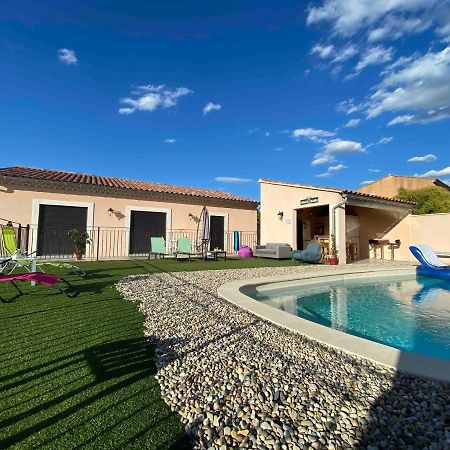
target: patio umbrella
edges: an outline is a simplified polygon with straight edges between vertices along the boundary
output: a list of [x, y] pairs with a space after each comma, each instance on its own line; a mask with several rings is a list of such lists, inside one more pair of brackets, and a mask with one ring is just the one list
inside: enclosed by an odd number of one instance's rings
[[201, 215], [202, 231], [201, 236], [202, 248], [202, 252], [205, 252], [207, 248], [207, 245], [210, 240], [210, 227], [209, 214], [208, 210], [205, 205], [202, 210]]
[[234, 232], [233, 249], [236, 252], [238, 252], [240, 248], [240, 242], [239, 231], [235, 230]]

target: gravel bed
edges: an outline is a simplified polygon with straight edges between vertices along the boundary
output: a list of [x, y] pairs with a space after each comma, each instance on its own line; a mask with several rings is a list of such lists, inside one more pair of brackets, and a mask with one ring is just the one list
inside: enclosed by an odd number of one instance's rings
[[[320, 266], [288, 267], [169, 273], [127, 277], [116, 286], [126, 299], [140, 302], [140, 309], [145, 315], [145, 333], [156, 345], [157, 378], [160, 384], [162, 397], [173, 410], [179, 412], [194, 449], [252, 448], [261, 450], [278, 449], [342, 449], [349, 448], [386, 449], [450, 449], [450, 385], [394, 371], [334, 349], [260, 319], [218, 297], [217, 288], [222, 284], [232, 280], [314, 270], [330, 271], [334, 268]], [[364, 264], [352, 266], [360, 270]]]

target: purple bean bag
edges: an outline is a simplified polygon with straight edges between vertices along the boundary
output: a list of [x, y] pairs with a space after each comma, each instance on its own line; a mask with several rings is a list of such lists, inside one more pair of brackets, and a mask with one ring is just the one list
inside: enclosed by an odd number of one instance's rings
[[251, 248], [247, 246], [243, 245], [241, 245], [239, 250], [238, 252], [238, 256], [242, 258], [252, 258], [253, 256], [253, 252]]

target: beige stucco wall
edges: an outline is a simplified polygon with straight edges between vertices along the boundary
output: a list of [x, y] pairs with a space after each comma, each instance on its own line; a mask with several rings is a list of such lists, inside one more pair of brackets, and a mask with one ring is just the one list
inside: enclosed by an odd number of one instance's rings
[[[65, 191], [60, 188], [48, 188], [44, 189], [9, 183], [4, 186], [0, 186], [0, 217], [23, 224], [28, 224], [37, 227], [38, 201], [47, 202], [53, 202], [64, 205], [66, 203], [82, 206], [88, 206], [88, 228], [95, 228], [100, 227], [104, 229], [123, 229], [127, 227], [132, 208], [139, 209], [160, 209], [167, 213], [168, 221], [167, 228], [174, 230], [197, 230], [196, 220], [200, 215], [203, 205], [207, 205], [210, 215], [223, 215], [225, 219], [225, 232], [238, 231], [256, 233], [257, 214], [256, 209], [245, 209], [237, 207], [223, 206], [217, 205], [221, 201], [207, 199], [197, 200], [198, 203], [187, 204], [185, 199], [179, 201], [159, 199], [151, 199], [139, 198], [139, 193], [133, 198], [133, 193], [128, 193], [131, 198], [119, 198], [99, 192], [90, 193], [82, 190], [75, 190]], [[115, 213], [110, 216], [108, 212], [109, 207], [113, 209]], [[194, 218], [188, 215], [192, 214]]]
[[359, 192], [382, 196], [392, 198], [396, 196], [400, 188], [404, 188], [408, 190], [416, 190], [434, 186], [434, 180], [425, 178], [413, 177], [406, 177], [390, 175], [358, 189]]
[[392, 240], [401, 239], [402, 243], [401, 247], [395, 251], [395, 259], [401, 260], [416, 261], [409, 250], [409, 246], [415, 244], [429, 244], [435, 251], [442, 252], [450, 252], [450, 214], [411, 215], [407, 216], [403, 221], [386, 234], [386, 237]]

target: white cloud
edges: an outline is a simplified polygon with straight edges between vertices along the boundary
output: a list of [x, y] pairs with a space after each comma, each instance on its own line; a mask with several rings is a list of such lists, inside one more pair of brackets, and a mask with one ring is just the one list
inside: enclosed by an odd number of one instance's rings
[[62, 48], [58, 50], [58, 57], [60, 61], [68, 65], [76, 65], [78, 61], [74, 50], [63, 48]]
[[324, 172], [326, 173], [323, 173], [316, 175], [316, 177], [321, 178], [329, 177], [332, 175], [328, 172]]
[[388, 126], [399, 124], [406, 124], [406, 125], [415, 123], [422, 124], [438, 121], [446, 119], [450, 117], [450, 107], [441, 107], [436, 110], [432, 110], [425, 113], [413, 115], [402, 115], [394, 117], [389, 123], [388, 121]]
[[222, 107], [222, 105], [221, 104], [209, 102], [202, 110], [204, 115], [208, 114], [210, 112], [215, 110], [217, 111], [221, 109]]
[[367, 66], [372, 65], [379, 65], [383, 64], [392, 60], [393, 53], [394, 51], [392, 47], [386, 48], [382, 46], [375, 46], [373, 47], [369, 47], [364, 53], [355, 68], [355, 72], [359, 72], [366, 68]]
[[328, 58], [332, 56], [334, 52], [334, 46], [331, 44], [327, 45], [323, 45], [318, 43], [312, 47], [311, 52], [313, 54], [317, 54], [319, 57], [323, 59]]
[[131, 93], [136, 98], [129, 97], [120, 99], [120, 103], [128, 106], [119, 109], [120, 114], [128, 115], [138, 111], [144, 111], [151, 112], [159, 108], [170, 108], [176, 106], [178, 99], [193, 92], [189, 89], [185, 87], [179, 87], [175, 89], [166, 88], [166, 85], [143, 85], [135, 88]]
[[165, 139], [165, 141], [164, 142], [169, 144], [173, 144], [176, 143], [177, 140], [173, 138], [169, 138], [171, 139]]
[[[385, 112], [394, 112], [407, 111], [409, 114], [399, 115], [390, 121], [389, 125], [404, 123], [425, 123], [444, 119], [450, 116], [450, 91], [448, 83], [450, 78], [450, 45], [443, 50], [435, 53], [430, 51], [422, 56], [418, 56], [396, 71], [388, 71], [370, 99], [367, 111], [367, 117], [375, 117]], [[411, 111], [417, 111], [419, 114], [411, 114]]]
[[361, 121], [360, 119], [350, 119], [345, 125], [345, 127], [355, 127], [359, 125]]
[[241, 184], [248, 183], [252, 181], [252, 179], [244, 178], [232, 177], [228, 177], [218, 176], [220, 177], [216, 177], [215, 180], [216, 181], [223, 183]]
[[334, 166], [330, 166], [328, 169], [328, 172], [334, 172], [342, 170], [347, 168], [348, 167], [343, 164], [338, 164]]
[[427, 154], [423, 156], [418, 156], [412, 157], [407, 160], [407, 162], [429, 162], [437, 160], [437, 156], [433, 154]]
[[311, 164], [314, 165], [319, 165], [323, 164], [332, 163], [335, 161], [335, 155], [343, 153], [357, 153], [364, 152], [364, 150], [361, 143], [353, 141], [349, 141], [345, 140], [336, 139], [323, 146], [323, 151], [316, 154]]
[[422, 17], [410, 17], [412, 18], [399, 17], [391, 15], [386, 17], [386, 19], [380, 27], [372, 29], [368, 34], [367, 39], [370, 42], [375, 42], [387, 39], [393, 40], [398, 39], [407, 34], [415, 34], [420, 33], [432, 25], [432, 21]]
[[341, 102], [336, 105], [336, 110], [348, 114], [348, 115], [359, 111], [363, 109], [365, 105], [358, 105], [354, 103], [354, 99], [352, 98], [348, 100], [346, 100]]
[[381, 138], [378, 142], [378, 144], [386, 144], [392, 141], [393, 139], [393, 137], [385, 137]]
[[336, 164], [338, 165], [330, 166], [328, 167], [327, 172], [316, 175], [316, 177], [330, 177], [333, 173], [347, 168], [348, 167], [343, 164]]
[[[418, 17], [423, 17], [425, 11], [439, 22], [440, 18], [439, 11], [436, 11], [435, 6], [440, 3], [447, 3], [446, 0], [337, 0], [324, 0], [322, 6], [310, 7], [308, 12], [307, 21], [307, 25], [316, 24], [322, 22], [327, 22], [331, 24], [333, 33], [343, 36], [351, 36], [361, 30], [369, 30], [369, 35], [372, 30], [388, 25], [391, 33], [399, 33], [406, 32], [414, 26], [406, 25], [402, 22], [409, 22], [415, 13]], [[382, 32], [377, 34], [381, 36]], [[445, 11], [444, 7], [440, 8]]]
[[450, 166], [447, 167], [440, 170], [431, 170], [423, 174], [417, 176], [429, 178], [437, 178], [443, 176], [449, 176], [450, 174]]
[[363, 181], [359, 184], [362, 185], [364, 186], [374, 182], [374, 180], [367, 180]]
[[283, 149], [283, 147], [278, 147], [273, 150], [277, 152], [284, 150]]
[[311, 140], [315, 140], [315, 138], [322, 138], [335, 136], [336, 134], [335, 132], [331, 132], [319, 129], [307, 128], [298, 128], [300, 129], [295, 129], [292, 133], [293, 137], [296, 138], [304, 137]]
[[329, 143], [324, 146], [326, 152], [334, 154], [339, 153], [345, 153], [362, 152], [363, 150], [361, 143], [353, 141], [343, 140], [338, 139]]
[[382, 170], [378, 169], [369, 168], [368, 171], [374, 173], [378, 173]]
[[331, 61], [334, 63], [342, 62], [346, 61], [354, 56], [359, 52], [357, 48], [354, 44], [350, 44], [339, 50], [336, 50], [335, 54], [336, 54], [335, 58]]

